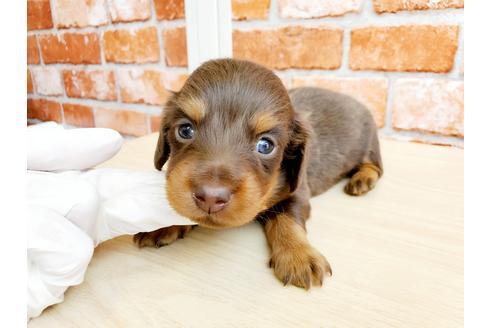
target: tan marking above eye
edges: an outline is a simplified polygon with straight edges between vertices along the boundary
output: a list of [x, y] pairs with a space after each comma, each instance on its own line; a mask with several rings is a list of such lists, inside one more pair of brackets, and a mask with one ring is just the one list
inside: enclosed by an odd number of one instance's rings
[[271, 130], [279, 124], [279, 120], [273, 112], [268, 111], [256, 112], [250, 121], [250, 124], [256, 135], [266, 132]]
[[189, 96], [191, 97], [184, 97], [181, 99], [177, 99], [176, 103], [183, 112], [191, 119], [197, 123], [201, 121], [205, 115], [206, 111], [206, 106], [205, 102], [201, 99], [197, 97]]

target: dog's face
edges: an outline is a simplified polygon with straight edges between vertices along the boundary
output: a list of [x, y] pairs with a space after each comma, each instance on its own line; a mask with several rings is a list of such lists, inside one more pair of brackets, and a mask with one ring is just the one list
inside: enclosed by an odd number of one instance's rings
[[155, 165], [158, 170], [168, 161], [166, 190], [169, 203], [177, 212], [201, 225], [213, 228], [223, 228], [237, 226], [250, 222], [260, 213], [295, 191], [301, 177], [307, 138], [306, 127], [294, 113], [286, 90], [279, 79], [268, 69], [246, 61], [225, 59], [206, 62], [194, 71], [180, 91], [172, 96], [165, 106], [155, 158]]

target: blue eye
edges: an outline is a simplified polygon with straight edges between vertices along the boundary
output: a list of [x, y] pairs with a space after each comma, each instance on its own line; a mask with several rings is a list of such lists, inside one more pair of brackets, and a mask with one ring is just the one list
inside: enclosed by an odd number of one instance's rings
[[257, 142], [256, 146], [256, 150], [258, 153], [266, 155], [271, 153], [274, 149], [274, 144], [270, 139], [263, 137]]
[[183, 139], [184, 139], [188, 140], [193, 138], [194, 136], [194, 131], [193, 127], [190, 123], [186, 123], [181, 125], [178, 127], [178, 135]]

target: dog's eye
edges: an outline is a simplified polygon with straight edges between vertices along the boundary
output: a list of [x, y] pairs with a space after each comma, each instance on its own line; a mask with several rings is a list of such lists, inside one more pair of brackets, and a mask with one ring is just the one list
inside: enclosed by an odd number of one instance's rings
[[180, 138], [188, 140], [193, 138], [194, 136], [194, 131], [193, 127], [191, 123], [184, 123], [179, 126], [177, 131]]
[[256, 146], [256, 150], [258, 153], [266, 155], [271, 153], [274, 149], [274, 143], [269, 138], [263, 137], [257, 142]]

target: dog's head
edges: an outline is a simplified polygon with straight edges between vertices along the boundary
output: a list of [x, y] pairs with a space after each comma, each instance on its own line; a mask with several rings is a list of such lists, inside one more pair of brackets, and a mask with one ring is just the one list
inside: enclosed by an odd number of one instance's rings
[[246, 61], [223, 59], [206, 62], [193, 72], [181, 90], [172, 96], [165, 106], [154, 163], [158, 171], [169, 160], [166, 174], [167, 180], [166, 192], [170, 204], [179, 213], [202, 225], [213, 228], [224, 228], [242, 225], [253, 220], [258, 214], [294, 192], [298, 187], [303, 170], [308, 132], [304, 122], [294, 113], [287, 91], [274, 73], [259, 65]]

